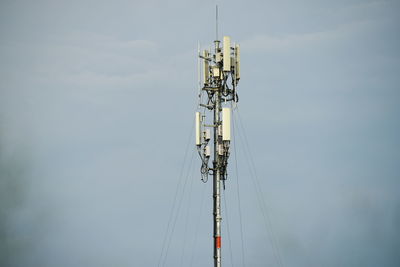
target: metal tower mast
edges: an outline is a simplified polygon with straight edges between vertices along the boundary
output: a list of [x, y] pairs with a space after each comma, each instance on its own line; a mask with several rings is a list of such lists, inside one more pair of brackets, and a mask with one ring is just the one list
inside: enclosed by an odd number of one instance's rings
[[[198, 109], [203, 111], [196, 112], [196, 145], [202, 162], [201, 171], [203, 183], [208, 181], [208, 175], [212, 175], [213, 179], [213, 211], [214, 263], [214, 267], [221, 267], [221, 187], [225, 188], [225, 182], [227, 178], [227, 169], [231, 136], [231, 104], [238, 102], [238, 97], [236, 89], [238, 83], [240, 79], [240, 52], [239, 45], [235, 45], [231, 47], [230, 37], [226, 36], [223, 37], [223, 47], [220, 47], [220, 42], [217, 35], [217, 40], [214, 41], [214, 51], [205, 49], [199, 57], [202, 61], [202, 81], [202, 87], [199, 95], [200, 101]], [[211, 155], [211, 147], [208, 145], [211, 139], [211, 128], [213, 131], [213, 152], [212, 167], [208, 166]], [[213, 113], [213, 117], [212, 121], [207, 119], [206, 110]]]

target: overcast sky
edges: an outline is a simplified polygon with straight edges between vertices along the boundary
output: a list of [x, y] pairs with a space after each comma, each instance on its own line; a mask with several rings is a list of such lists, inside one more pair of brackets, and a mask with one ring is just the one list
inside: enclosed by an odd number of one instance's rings
[[[244, 143], [237, 142], [238, 173], [231, 156], [225, 194], [228, 207], [223, 206], [223, 266], [242, 266], [237, 184], [240, 190], [245, 266], [279, 266], [279, 254], [284, 266], [400, 266], [400, 72], [400, 5], [398, 1], [125, 1], [23, 1], [1, 0], [0, 5], [0, 266], [157, 266], [160, 258], [166, 266], [212, 266], [212, 183], [200, 182], [200, 160], [194, 152], [194, 140], [191, 136], [197, 92], [197, 44], [208, 47], [215, 38], [215, 3], [219, 5], [219, 32], [241, 45], [242, 73], [239, 88], [239, 109], [270, 220], [266, 228], [258, 204]], [[177, 185], [180, 207], [167, 254], [162, 248]], [[185, 158], [187, 140], [191, 142]]]

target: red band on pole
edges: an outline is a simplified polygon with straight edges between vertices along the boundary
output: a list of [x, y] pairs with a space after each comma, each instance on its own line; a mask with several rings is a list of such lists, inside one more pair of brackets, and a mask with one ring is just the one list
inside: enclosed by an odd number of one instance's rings
[[217, 236], [216, 239], [216, 246], [217, 248], [221, 248], [221, 236]]

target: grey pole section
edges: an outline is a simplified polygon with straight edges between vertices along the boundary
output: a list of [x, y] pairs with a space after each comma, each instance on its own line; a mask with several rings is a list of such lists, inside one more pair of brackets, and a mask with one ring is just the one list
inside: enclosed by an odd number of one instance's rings
[[[221, 219], [222, 221], [221, 213], [221, 209], [220, 180], [220, 169], [221, 165], [220, 163], [218, 150], [220, 142], [220, 137], [218, 132], [221, 124], [220, 117], [221, 96], [222, 86], [221, 79], [218, 79], [217, 84], [218, 89], [215, 96], [214, 113], [214, 159], [213, 163], [214, 167], [213, 178], [213, 206], [214, 228], [214, 267], [221, 267]], [[216, 29], [215, 52], [216, 56], [219, 51], [218, 28], [218, 6], [216, 6]], [[220, 65], [220, 73], [223, 71]]]
[[[221, 211], [220, 178], [220, 162], [218, 152], [219, 145], [221, 140], [218, 131], [221, 124], [220, 116], [221, 96], [221, 84], [220, 79], [217, 84], [218, 89], [215, 96], [214, 111], [214, 157], [213, 166], [214, 170], [213, 175], [213, 208], [214, 230], [214, 267], [221, 267], [221, 221], [222, 219], [221, 215]], [[219, 42], [217, 39], [215, 42], [215, 54], [219, 52]]]

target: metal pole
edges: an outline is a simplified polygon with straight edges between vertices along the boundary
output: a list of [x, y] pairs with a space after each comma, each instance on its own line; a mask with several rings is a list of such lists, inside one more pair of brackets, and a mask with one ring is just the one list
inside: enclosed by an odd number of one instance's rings
[[[220, 177], [220, 169], [221, 165], [218, 150], [220, 142], [221, 142], [218, 131], [221, 124], [220, 116], [221, 96], [221, 82], [219, 79], [218, 89], [215, 95], [214, 112], [214, 157], [213, 166], [214, 170], [213, 175], [213, 206], [214, 228], [214, 267], [221, 267], [221, 221], [222, 219], [221, 214], [221, 210]], [[215, 53], [218, 53], [219, 47], [219, 42], [217, 39], [215, 42]]]
[[218, 152], [219, 139], [218, 130], [218, 125], [220, 124], [219, 113], [219, 91], [216, 96], [217, 100], [215, 103], [214, 118], [214, 125], [216, 126], [214, 129], [214, 159], [213, 163], [214, 167], [213, 182], [213, 205], [214, 227], [214, 267], [220, 267], [221, 265], [221, 213], [221, 209], [220, 201], [221, 203], [220, 192], [220, 167]]

